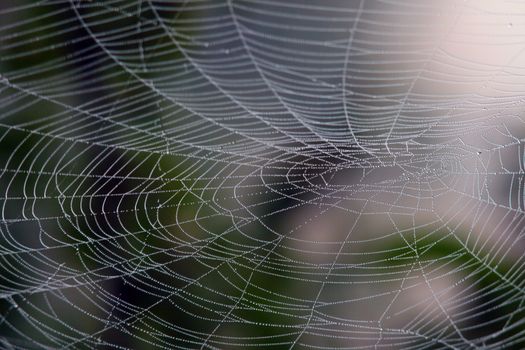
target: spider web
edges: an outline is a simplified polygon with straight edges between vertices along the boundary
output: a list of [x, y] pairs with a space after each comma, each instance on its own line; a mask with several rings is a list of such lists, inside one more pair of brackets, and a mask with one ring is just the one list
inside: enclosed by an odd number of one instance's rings
[[0, 6], [0, 345], [4, 349], [235, 349], [253, 348], [298, 349], [517, 349], [525, 347], [525, 283], [523, 261], [525, 223], [523, 81], [525, 70], [525, 7], [517, 1], [279, 1], [275, 0], [181, 1], [52, 0], [46, 1], [4, 1]]

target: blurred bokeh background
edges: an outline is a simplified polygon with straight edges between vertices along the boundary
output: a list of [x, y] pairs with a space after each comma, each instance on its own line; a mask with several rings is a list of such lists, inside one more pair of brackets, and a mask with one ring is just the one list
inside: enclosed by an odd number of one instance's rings
[[257, 0], [106, 0], [3, 0], [0, 4], [0, 349], [523, 349], [525, 345], [525, 283], [523, 262], [525, 223], [524, 159], [525, 5], [517, 1]]

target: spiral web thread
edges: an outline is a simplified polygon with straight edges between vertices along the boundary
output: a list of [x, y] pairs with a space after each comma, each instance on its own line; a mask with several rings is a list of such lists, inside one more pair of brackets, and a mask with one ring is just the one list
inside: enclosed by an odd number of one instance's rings
[[0, 347], [7, 349], [313, 348], [340, 349], [518, 349], [525, 346], [524, 211], [524, 137], [523, 99], [525, 8], [519, 2], [463, 1], [278, 1], [274, 0], [182, 1], [7, 1], [0, 4]]

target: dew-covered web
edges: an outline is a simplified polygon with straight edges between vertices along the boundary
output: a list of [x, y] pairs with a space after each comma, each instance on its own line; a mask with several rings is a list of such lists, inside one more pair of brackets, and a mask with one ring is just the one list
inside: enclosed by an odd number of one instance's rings
[[54, 0], [46, 1], [2, 0], [0, 12], [0, 349], [301, 349], [521, 349], [525, 347], [524, 188], [525, 5], [517, 1], [279, 0], [179, 1]]

